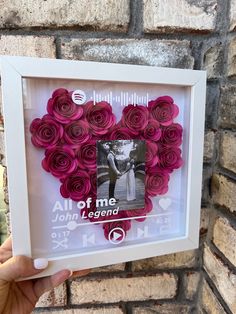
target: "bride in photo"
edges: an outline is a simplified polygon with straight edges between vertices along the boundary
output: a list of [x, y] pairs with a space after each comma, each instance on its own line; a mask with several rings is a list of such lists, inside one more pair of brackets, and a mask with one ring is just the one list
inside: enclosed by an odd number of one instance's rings
[[135, 175], [134, 170], [135, 166], [134, 164], [134, 160], [133, 158], [129, 158], [129, 160], [127, 164], [126, 171], [127, 172], [126, 177], [127, 196], [127, 201], [131, 201], [136, 199], [136, 188]]

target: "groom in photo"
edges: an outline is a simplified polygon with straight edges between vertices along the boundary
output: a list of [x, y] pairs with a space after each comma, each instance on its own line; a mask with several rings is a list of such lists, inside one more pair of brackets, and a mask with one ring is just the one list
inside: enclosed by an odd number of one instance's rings
[[118, 169], [118, 163], [116, 159], [116, 155], [118, 151], [118, 147], [115, 143], [110, 145], [110, 150], [107, 156], [107, 161], [109, 169], [109, 180], [110, 178], [109, 185], [109, 199], [114, 198], [116, 199], [116, 203], [117, 201], [118, 203], [119, 199], [115, 198], [114, 195], [116, 183], [117, 180], [121, 175], [120, 171]]

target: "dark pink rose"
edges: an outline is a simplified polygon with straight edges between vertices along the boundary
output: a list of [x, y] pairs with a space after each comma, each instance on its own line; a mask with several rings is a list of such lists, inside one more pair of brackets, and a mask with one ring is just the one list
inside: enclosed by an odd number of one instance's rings
[[147, 107], [141, 106], [135, 106], [130, 104], [123, 109], [123, 112], [121, 120], [122, 125], [128, 128], [134, 132], [141, 131], [145, 129], [148, 123], [148, 115], [149, 115]]
[[152, 117], [159, 122], [162, 126], [167, 126], [173, 123], [173, 119], [178, 115], [179, 111], [178, 107], [170, 96], [162, 96], [153, 101], [149, 101], [148, 106], [149, 111]]
[[81, 106], [76, 105], [73, 101], [71, 97], [71, 93], [67, 90], [63, 88], [59, 88], [53, 92], [52, 96], [48, 101], [47, 106], [47, 110], [49, 114], [53, 117], [59, 122], [65, 124], [78, 119], [83, 115], [83, 107]]
[[162, 171], [156, 167], [153, 167], [148, 169], [145, 178], [145, 184], [146, 192], [147, 196], [152, 196], [161, 195], [165, 194], [168, 190], [169, 174], [166, 172]]
[[85, 200], [90, 191], [91, 186], [89, 174], [85, 171], [81, 170], [78, 170], [77, 172], [65, 178], [60, 188], [61, 195], [65, 198], [70, 198], [75, 201]]
[[37, 118], [33, 120], [30, 126], [30, 131], [32, 134], [31, 140], [33, 144], [37, 147], [44, 148], [52, 148], [56, 146], [60, 141], [63, 135], [63, 127], [49, 115], [44, 115], [41, 119]]
[[180, 168], [183, 164], [183, 161], [181, 157], [181, 151], [179, 148], [175, 147], [162, 147], [159, 152], [159, 162], [158, 162], [161, 169], [163, 169], [166, 171], [171, 172], [175, 169], [176, 169]]
[[95, 171], [91, 171], [90, 173], [89, 171], [91, 186], [91, 193], [95, 196], [97, 193], [97, 173]]
[[104, 101], [97, 103], [94, 105], [92, 101], [87, 103], [84, 107], [85, 112], [85, 116], [89, 124], [92, 133], [97, 136], [106, 134], [109, 130], [109, 129], [115, 125], [116, 119], [115, 115], [113, 114], [111, 105], [108, 103]]
[[142, 133], [142, 137], [145, 139], [153, 141], [158, 141], [160, 139], [161, 135], [161, 130], [160, 125], [156, 120], [152, 119], [151, 118], [148, 122], [147, 126], [145, 128]]
[[[116, 228], [120, 228], [124, 230], [124, 232], [125, 236], [127, 232], [131, 227], [131, 221], [129, 220], [117, 220], [119, 221], [107, 222], [103, 224], [104, 234], [106, 239], [109, 239], [109, 233], [110, 233], [112, 229]], [[115, 232], [119, 234], [120, 232], [120, 238], [118, 237], [117, 239], [118, 241], [123, 238], [123, 232], [116, 229], [116, 231]], [[111, 238], [112, 240], [112, 237]]]
[[118, 126], [116, 125], [111, 131], [111, 133], [109, 133], [109, 139], [112, 140], [124, 140], [133, 139], [137, 138], [138, 134], [138, 132], [135, 132], [126, 127]]
[[79, 165], [81, 169], [95, 170], [96, 168], [96, 145], [95, 141], [90, 141], [90, 142], [80, 145], [77, 150], [77, 156]]
[[[126, 212], [126, 216], [131, 218], [132, 217], [145, 216], [152, 210], [153, 206], [151, 199], [147, 196], [145, 196], [145, 206], [144, 208], [128, 210], [124, 211]], [[140, 218], [136, 218], [135, 220], [140, 222], [145, 220], [146, 218], [147, 217], [142, 217]]]
[[89, 126], [87, 122], [88, 121], [78, 120], [77, 121], [73, 121], [68, 124], [65, 126], [65, 130], [64, 137], [65, 141], [73, 147], [74, 145], [76, 148], [76, 145], [85, 143], [86, 142], [91, 139], [91, 135], [89, 132]]
[[158, 161], [158, 157], [157, 153], [158, 151], [158, 147], [156, 143], [150, 141], [146, 141], [146, 152], [145, 157], [146, 167], [152, 167], [156, 165]]
[[162, 128], [162, 135], [160, 141], [162, 143], [166, 146], [177, 146], [181, 145], [182, 141], [182, 137], [183, 129], [181, 125], [177, 123], [174, 123], [169, 126], [165, 127]]
[[45, 157], [42, 161], [42, 167], [56, 177], [62, 179], [71, 174], [76, 170], [78, 164], [74, 151], [70, 148], [66, 146], [62, 147], [56, 147], [52, 149], [47, 149], [45, 153]]

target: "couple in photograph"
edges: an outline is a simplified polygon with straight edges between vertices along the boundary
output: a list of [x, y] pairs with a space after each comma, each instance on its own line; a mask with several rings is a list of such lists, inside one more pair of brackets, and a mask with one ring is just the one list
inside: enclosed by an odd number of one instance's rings
[[125, 171], [121, 172], [119, 170], [118, 163], [116, 157], [116, 156], [118, 152], [118, 147], [116, 144], [112, 144], [111, 143], [109, 152], [107, 156], [107, 161], [109, 169], [109, 199], [111, 198], [115, 198], [118, 203], [119, 199], [114, 197], [117, 180], [118, 179], [122, 177], [120, 176], [126, 175], [126, 188], [127, 192], [126, 195], [126, 199], [127, 201], [131, 201], [136, 199], [136, 192], [135, 171], [134, 173], [135, 168], [133, 154], [130, 153], [130, 156], [127, 162]]

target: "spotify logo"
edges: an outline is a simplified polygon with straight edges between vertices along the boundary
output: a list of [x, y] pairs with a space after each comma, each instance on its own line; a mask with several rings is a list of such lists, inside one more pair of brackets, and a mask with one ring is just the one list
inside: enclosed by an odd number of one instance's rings
[[84, 104], [86, 101], [86, 96], [84, 91], [80, 90], [75, 90], [72, 94], [72, 99], [75, 104], [80, 105]]

